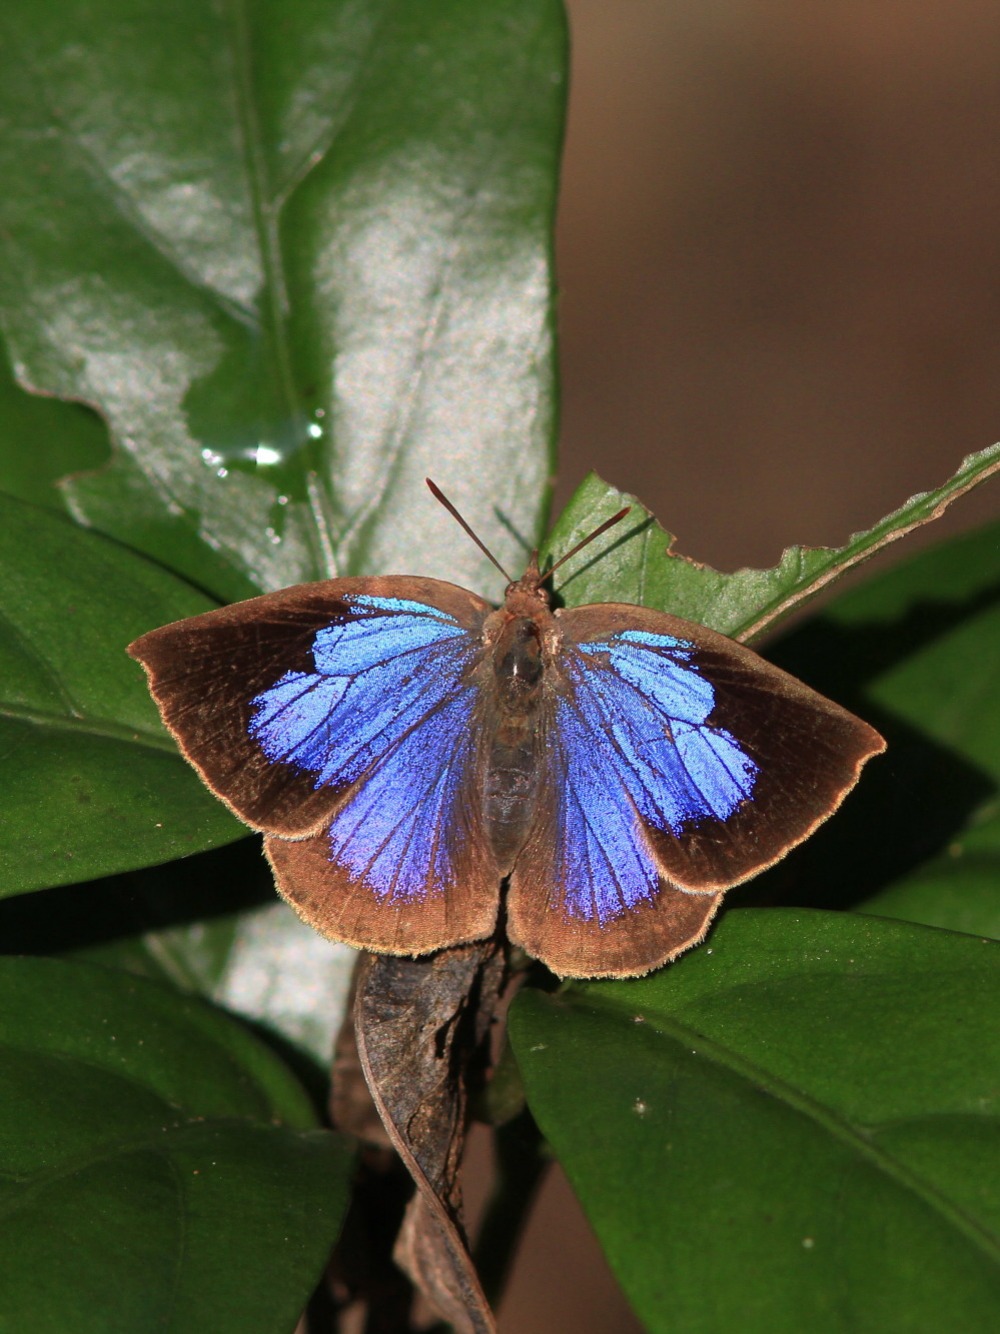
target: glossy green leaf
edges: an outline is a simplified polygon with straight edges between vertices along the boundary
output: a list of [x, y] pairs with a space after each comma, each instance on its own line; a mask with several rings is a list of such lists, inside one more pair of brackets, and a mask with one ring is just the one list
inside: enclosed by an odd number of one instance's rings
[[636, 1312], [650, 1331], [848, 1334], [933, 1334], [952, 1329], [987, 1334], [1000, 1322], [1000, 1050], [995, 1039], [1000, 1012], [997, 943], [856, 915], [773, 910], [729, 913], [705, 946], [647, 979], [569, 986], [557, 994], [523, 991], [511, 1011], [510, 1032], [531, 1108], [565, 1168]]
[[916, 496], [866, 531], [854, 534], [842, 548], [787, 548], [777, 566], [764, 570], [745, 569], [727, 575], [672, 553], [673, 538], [633, 496], [610, 487], [594, 474], [581, 485], [548, 539], [546, 549], [556, 559], [624, 505], [633, 507], [629, 517], [573, 560], [557, 578], [558, 590], [569, 606], [615, 599], [657, 608], [714, 628], [741, 641], [750, 639], [808, 600], [832, 581], [916, 527], [935, 519], [956, 499], [1000, 471], [1000, 443], [966, 458], [953, 476], [939, 488]]
[[0, 1039], [4, 1092], [0, 1102], [1, 1205], [5, 1222], [0, 1264], [0, 1326], [43, 1334], [131, 1334], [152, 1328], [184, 1334], [269, 1334], [294, 1328], [336, 1237], [346, 1203], [352, 1153], [349, 1143], [315, 1128], [309, 1101], [285, 1068], [242, 1027], [209, 1006], [133, 977], [91, 965], [36, 959], [0, 959]]
[[550, 236], [565, 87], [565, 22], [559, 0], [421, 0], [255, 0], [239, 8], [186, 1], [166, 7], [121, 0], [49, 5], [43, 23], [30, 0], [7, 0], [0, 14], [0, 37], [9, 56], [0, 88], [0, 224], [7, 258], [0, 279], [0, 315], [18, 381], [39, 391], [96, 405], [107, 420], [115, 449], [113, 466], [65, 484], [72, 512], [224, 597], [357, 570], [438, 574], [494, 588], [493, 572], [434, 502], [414, 503], [429, 472], [453, 494], [477, 529], [513, 564], [543, 518], [553, 426]]
[[124, 652], [131, 639], [153, 626], [208, 609], [212, 604], [184, 583], [140, 557], [49, 512], [0, 495], [0, 577], [5, 591], [0, 621], [0, 739], [4, 756], [0, 785], [0, 895], [85, 879], [174, 857], [235, 838], [242, 828], [205, 789], [161, 726], [140, 669]]

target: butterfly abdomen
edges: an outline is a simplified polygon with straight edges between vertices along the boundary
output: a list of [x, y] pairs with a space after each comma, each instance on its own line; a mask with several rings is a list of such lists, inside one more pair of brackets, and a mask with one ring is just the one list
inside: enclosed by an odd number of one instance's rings
[[487, 764], [483, 796], [485, 824], [502, 875], [508, 874], [527, 837], [535, 808], [538, 792], [540, 769], [536, 758], [534, 733], [530, 730], [504, 727], [494, 737]]

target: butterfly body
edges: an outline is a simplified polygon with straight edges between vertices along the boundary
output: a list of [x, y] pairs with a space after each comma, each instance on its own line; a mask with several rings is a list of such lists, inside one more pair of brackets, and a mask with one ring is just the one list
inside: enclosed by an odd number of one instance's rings
[[778, 860], [834, 810], [883, 740], [866, 724], [745, 648], [702, 626], [638, 606], [605, 603], [553, 612], [534, 561], [498, 609], [457, 585], [404, 576], [333, 580], [287, 589], [152, 631], [129, 648], [145, 667], [165, 721], [204, 780], [248, 825], [261, 830], [279, 889], [305, 919], [329, 936], [378, 952], [418, 954], [491, 935], [505, 885], [508, 936], [563, 976], [634, 975], [658, 966], [703, 937], [724, 891]]
[[503, 607], [488, 616], [483, 628], [483, 683], [479, 727], [488, 739], [483, 788], [483, 818], [501, 875], [508, 876], [528, 835], [541, 777], [538, 750], [543, 743], [546, 693], [553, 688], [553, 662], [558, 651], [559, 638], [547, 600], [522, 582], [509, 588]]

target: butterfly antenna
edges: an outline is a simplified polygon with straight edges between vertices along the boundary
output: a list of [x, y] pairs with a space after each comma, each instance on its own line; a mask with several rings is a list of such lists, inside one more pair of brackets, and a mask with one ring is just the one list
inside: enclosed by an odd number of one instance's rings
[[558, 559], [548, 570], [545, 577], [548, 577], [589, 544], [623, 519], [630, 513], [631, 506], [626, 506], [601, 524], [586, 537]]
[[473, 530], [454, 505], [430, 478], [424, 478], [433, 496], [434, 496], [459, 524], [466, 533], [510, 584], [512, 578]]

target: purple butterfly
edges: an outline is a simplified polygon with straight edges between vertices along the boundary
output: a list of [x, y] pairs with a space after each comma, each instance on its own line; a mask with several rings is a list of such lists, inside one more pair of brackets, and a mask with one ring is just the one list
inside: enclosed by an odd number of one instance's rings
[[[552, 611], [535, 557], [497, 610], [470, 591], [437, 580], [400, 576], [337, 579], [294, 587], [156, 629], [132, 643], [167, 726], [205, 782], [248, 825], [262, 831], [279, 890], [307, 922], [329, 937], [380, 953], [421, 954], [491, 935], [505, 884], [507, 936], [562, 976], [626, 976], [648, 972], [702, 939], [725, 891], [777, 861], [832, 813], [885, 741], [867, 724], [725, 636], [670, 615], [623, 603]], [[588, 537], [589, 542], [625, 515], [623, 510]], [[428, 484], [482, 548], [455, 508]]]

